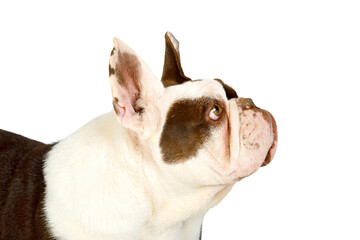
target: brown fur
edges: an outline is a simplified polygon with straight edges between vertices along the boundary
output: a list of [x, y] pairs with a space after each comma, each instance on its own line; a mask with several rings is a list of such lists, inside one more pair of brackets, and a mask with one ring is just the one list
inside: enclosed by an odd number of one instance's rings
[[174, 85], [181, 84], [187, 81], [191, 81], [191, 79], [185, 76], [182, 67], [181, 68], [180, 56], [178, 52], [175, 48], [171, 41], [170, 37], [166, 34], [165, 37], [166, 42], [165, 57], [163, 69], [162, 79], [161, 80], [164, 86], [165, 87], [166, 87]]
[[140, 63], [135, 55], [127, 53], [127, 52], [123, 53], [119, 52], [119, 58], [117, 62], [115, 71], [119, 84], [126, 84], [126, 81], [130, 81], [131, 80], [135, 82], [138, 87], [141, 72], [139, 71], [140, 69]]
[[115, 69], [110, 66], [110, 63], [109, 66], [109, 77], [114, 74], [115, 74]]
[[206, 141], [210, 134], [211, 127], [215, 127], [221, 123], [223, 117], [227, 115], [223, 112], [220, 118], [216, 121], [209, 119], [208, 115], [209, 111], [214, 104], [218, 102], [214, 99], [206, 97], [195, 99], [185, 99], [174, 102], [168, 113], [162, 134], [160, 140], [160, 146], [164, 161], [168, 163], [177, 163], [182, 162], [196, 155], [198, 151]]
[[229, 100], [233, 98], [238, 98], [238, 96], [236, 92], [233, 88], [226, 84], [220, 79], [213, 79], [215, 80], [222, 84], [222, 85], [224, 89], [228, 100]]
[[[180, 55], [178, 51], [173, 44], [168, 34], [165, 34], [165, 43], [166, 41], [165, 56], [162, 78], [161, 80], [165, 88], [166, 87], [181, 84], [188, 81], [192, 81], [190, 77], [185, 76], [182, 68], [180, 59]], [[226, 93], [227, 99], [238, 98], [238, 96], [236, 92], [233, 88], [226, 84], [220, 79], [214, 79], [220, 83], [221, 83]]]
[[0, 130], [0, 240], [33, 240], [52, 239], [46, 226], [44, 217], [43, 208], [44, 194], [45, 186], [43, 172], [43, 166], [46, 155], [53, 145], [47, 145], [6, 131]]

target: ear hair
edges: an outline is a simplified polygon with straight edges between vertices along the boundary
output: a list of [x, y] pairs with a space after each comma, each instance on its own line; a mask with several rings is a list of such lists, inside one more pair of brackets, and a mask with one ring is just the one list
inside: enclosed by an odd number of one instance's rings
[[161, 80], [165, 88], [166, 87], [174, 85], [181, 84], [187, 81], [191, 81], [191, 79], [185, 76], [185, 75], [181, 66], [180, 56], [179, 49], [179, 43], [175, 37], [169, 32], [168, 31], [165, 35], [166, 46], [165, 53], [165, 57], [162, 77]]

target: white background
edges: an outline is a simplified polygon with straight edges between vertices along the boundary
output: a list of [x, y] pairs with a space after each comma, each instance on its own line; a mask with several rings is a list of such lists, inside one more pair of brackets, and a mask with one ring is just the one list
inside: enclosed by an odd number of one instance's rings
[[130, 1], [99, 2], [51, 1], [0, 1], [0, 127], [45, 142], [56, 141], [65, 137], [93, 118], [112, 109], [110, 91], [108, 85], [108, 59], [112, 46], [112, 39], [115, 35], [130, 45], [150, 65], [157, 77], [161, 77], [164, 52], [164, 33], [170, 30], [179, 40], [183, 66], [186, 75], [192, 78], [220, 78], [235, 88], [240, 96], [251, 97], [258, 106], [270, 110], [277, 120], [279, 135], [278, 151], [272, 163], [236, 185], [226, 198], [205, 216], [202, 239], [360, 239], [360, 195], [359, 118], [360, 42], [360, 10], [358, 1], [325, 1], [313, 0], [291, 1], [254, 1], [174, 1]]

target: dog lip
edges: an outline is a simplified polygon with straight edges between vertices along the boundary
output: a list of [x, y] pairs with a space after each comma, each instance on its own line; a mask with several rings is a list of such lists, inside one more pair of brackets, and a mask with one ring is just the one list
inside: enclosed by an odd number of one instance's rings
[[276, 122], [274, 118], [271, 113], [265, 110], [262, 110], [267, 114], [268, 114], [272, 129], [274, 138], [273, 137], [273, 142], [271, 146], [268, 151], [267, 155], [261, 167], [263, 167], [269, 164], [273, 158], [275, 154], [277, 146], [278, 140], [277, 127]]

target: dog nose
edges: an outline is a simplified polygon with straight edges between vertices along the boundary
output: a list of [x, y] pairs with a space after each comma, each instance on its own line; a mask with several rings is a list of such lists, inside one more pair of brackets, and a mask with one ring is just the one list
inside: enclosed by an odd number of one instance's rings
[[243, 110], [248, 109], [254, 108], [256, 107], [251, 98], [238, 98], [237, 101], [239, 105]]

